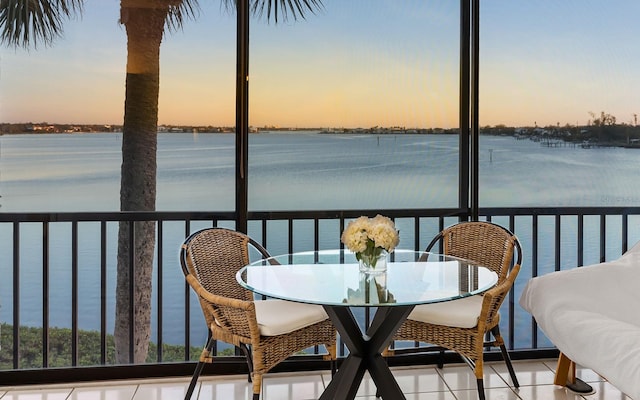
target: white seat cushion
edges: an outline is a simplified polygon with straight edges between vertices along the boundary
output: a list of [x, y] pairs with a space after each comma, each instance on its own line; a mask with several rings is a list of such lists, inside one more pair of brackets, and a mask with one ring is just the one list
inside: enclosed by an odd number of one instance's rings
[[325, 320], [329, 317], [321, 306], [273, 299], [263, 300], [255, 301], [256, 318], [258, 323], [261, 335], [266, 336], [274, 336], [289, 333]]
[[407, 319], [433, 324], [463, 328], [471, 328], [476, 327], [482, 306], [482, 295], [475, 295], [451, 301], [421, 305], [416, 306]]

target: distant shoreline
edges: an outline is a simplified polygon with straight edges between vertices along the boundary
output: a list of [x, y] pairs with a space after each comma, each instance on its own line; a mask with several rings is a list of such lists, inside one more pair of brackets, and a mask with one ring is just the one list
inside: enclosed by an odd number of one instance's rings
[[[604, 125], [549, 127], [507, 127], [503, 125], [480, 127], [480, 135], [503, 136], [510, 136], [519, 140], [528, 139], [537, 142], [546, 147], [577, 147], [582, 148], [609, 147], [640, 148], [640, 126], [621, 124], [623, 125]], [[258, 128], [254, 127], [250, 128], [250, 134], [256, 134], [274, 132], [316, 132], [320, 134], [335, 135], [347, 134], [352, 135], [409, 135], [416, 134], [439, 135], [459, 135], [459, 128], [416, 128], [394, 127], [350, 128], [286, 128], [267, 126]], [[36, 135], [115, 133], [122, 133], [122, 126], [116, 125], [73, 125], [40, 123], [42, 124], [0, 124], [0, 136], [5, 134]], [[235, 134], [235, 127], [193, 126], [181, 126], [159, 125], [157, 133], [186, 134]]]

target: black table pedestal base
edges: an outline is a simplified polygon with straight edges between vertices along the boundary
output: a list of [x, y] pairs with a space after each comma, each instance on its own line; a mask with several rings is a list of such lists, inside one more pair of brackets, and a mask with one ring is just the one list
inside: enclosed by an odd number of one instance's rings
[[395, 333], [406, 319], [414, 306], [402, 306], [379, 307], [367, 332], [363, 334], [358, 325], [349, 307], [339, 306], [323, 306], [327, 313], [334, 324], [350, 353], [339, 369], [322, 395], [319, 400], [354, 399], [365, 372], [368, 371], [377, 388], [377, 392], [385, 399], [406, 399], [398, 385], [381, 353], [390, 342]]

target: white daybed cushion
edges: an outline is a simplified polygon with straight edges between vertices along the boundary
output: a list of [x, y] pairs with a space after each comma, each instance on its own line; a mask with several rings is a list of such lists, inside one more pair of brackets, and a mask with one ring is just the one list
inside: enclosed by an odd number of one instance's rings
[[541, 329], [554, 345], [569, 358], [579, 365], [592, 369], [633, 399], [640, 400], [640, 244], [636, 245], [617, 260], [548, 274], [531, 279], [525, 287], [520, 299], [520, 305], [533, 316]]
[[260, 334], [264, 336], [274, 336], [291, 332], [314, 324], [328, 319], [328, 316], [321, 306], [274, 299], [264, 300], [255, 301], [256, 318], [259, 326]]
[[448, 326], [463, 328], [471, 328], [476, 327], [482, 307], [482, 295], [475, 295], [452, 301], [421, 305], [416, 306], [409, 315], [408, 319], [434, 324]]

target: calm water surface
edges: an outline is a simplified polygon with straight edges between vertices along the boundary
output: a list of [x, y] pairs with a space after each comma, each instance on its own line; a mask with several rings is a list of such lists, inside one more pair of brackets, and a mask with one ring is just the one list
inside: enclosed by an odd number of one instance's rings
[[[296, 132], [292, 133], [266, 133], [250, 136], [249, 194], [251, 210], [449, 207], [457, 204], [458, 138], [452, 135], [332, 135]], [[481, 136], [481, 206], [588, 206], [633, 205], [640, 204], [640, 189], [638, 173], [640, 150], [617, 148], [584, 149], [573, 147], [547, 148], [536, 142], [505, 137]], [[121, 134], [25, 135], [0, 135], [0, 212], [72, 211], [117, 211], [119, 207], [119, 176], [121, 160]], [[159, 134], [157, 210], [232, 210], [234, 206], [234, 134]]]
[[[255, 210], [377, 209], [455, 207], [457, 203], [458, 173], [458, 137], [451, 135], [330, 135], [313, 132], [284, 132], [250, 135], [249, 208]], [[639, 150], [616, 148], [545, 147], [536, 142], [505, 137], [482, 136], [481, 141], [481, 206], [640, 206]], [[121, 134], [72, 134], [66, 135], [0, 135], [0, 212], [118, 211], [119, 191], [121, 155]], [[157, 209], [164, 211], [225, 211], [234, 209], [235, 138], [233, 134], [158, 134], [158, 180]], [[38, 326], [42, 324], [42, 241], [40, 224], [23, 224], [21, 228], [20, 319], [22, 324]], [[98, 224], [87, 223], [79, 225], [80, 325], [83, 329], [99, 329], [99, 259]], [[184, 227], [177, 222], [173, 233], [169, 224], [166, 228], [163, 281], [165, 315], [164, 338], [169, 343], [182, 343], [184, 281], [177, 262], [177, 249], [184, 237]], [[69, 224], [50, 225], [51, 304], [51, 326], [71, 326]], [[117, 224], [108, 225], [108, 323], [112, 327], [115, 284], [115, 260]], [[0, 224], [0, 275], [12, 277], [12, 241], [11, 224]], [[12, 280], [0, 279], [0, 321], [11, 322]], [[596, 262], [598, 253], [598, 220], [586, 219], [585, 229], [597, 232], [586, 236], [588, 252], [584, 263]], [[330, 248], [339, 246], [338, 226], [329, 223], [321, 238], [321, 247]], [[518, 341], [527, 342], [530, 331], [528, 314], [518, 311]], [[275, 254], [287, 252], [287, 239], [276, 234], [269, 235], [268, 248]], [[194, 343], [200, 343], [206, 336], [199, 313], [193, 313]], [[412, 226], [399, 221], [402, 243], [413, 243]], [[305, 250], [313, 245], [310, 236], [301, 232], [295, 243], [296, 249]], [[553, 264], [553, 254], [541, 254], [539, 274]], [[544, 238], [552, 240], [554, 232], [542, 217], [540, 227]], [[576, 266], [576, 257], [570, 250], [563, 254], [563, 265]], [[562, 234], [570, 242], [575, 233], [575, 223], [569, 222]], [[530, 275], [525, 262], [516, 287], [521, 287]], [[530, 244], [529, 232], [519, 236], [526, 250]], [[425, 227], [424, 238], [434, 236], [437, 227]], [[611, 246], [613, 255], [620, 246], [613, 237]], [[620, 222], [614, 219], [606, 224], [612, 229]], [[640, 240], [640, 233], [631, 232], [631, 240]], [[304, 232], [305, 223], [297, 229]]]

